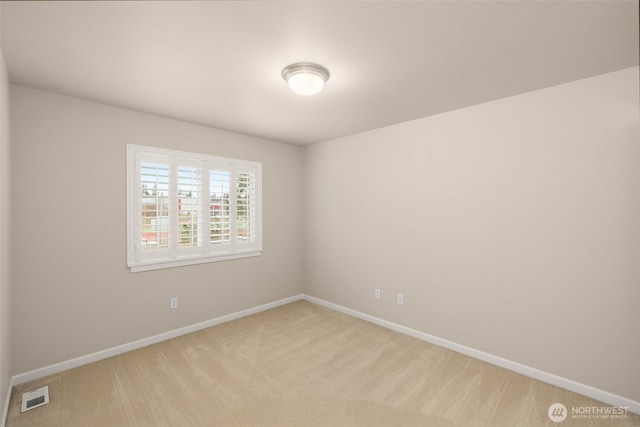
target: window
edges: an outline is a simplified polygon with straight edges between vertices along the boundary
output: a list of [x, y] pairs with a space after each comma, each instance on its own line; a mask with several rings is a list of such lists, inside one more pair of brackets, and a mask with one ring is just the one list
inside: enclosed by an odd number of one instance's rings
[[132, 272], [260, 255], [261, 251], [261, 163], [134, 145], [127, 145], [127, 166], [128, 264]]

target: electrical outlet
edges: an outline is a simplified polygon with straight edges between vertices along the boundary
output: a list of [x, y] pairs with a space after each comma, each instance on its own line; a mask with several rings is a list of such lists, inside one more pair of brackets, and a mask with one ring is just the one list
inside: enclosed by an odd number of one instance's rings
[[402, 305], [404, 302], [404, 295], [402, 293], [398, 293], [397, 296], [397, 304], [398, 304]]
[[381, 299], [381, 290], [379, 288], [375, 288], [375, 298], [377, 299]]
[[170, 309], [176, 309], [178, 305], [178, 301], [176, 297], [174, 297], [170, 299]]

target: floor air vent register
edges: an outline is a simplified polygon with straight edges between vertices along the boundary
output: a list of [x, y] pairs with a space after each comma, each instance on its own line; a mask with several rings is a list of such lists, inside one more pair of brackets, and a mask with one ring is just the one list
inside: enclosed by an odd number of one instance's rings
[[23, 393], [22, 396], [21, 413], [45, 405], [49, 403], [49, 386], [43, 386], [43, 387]]

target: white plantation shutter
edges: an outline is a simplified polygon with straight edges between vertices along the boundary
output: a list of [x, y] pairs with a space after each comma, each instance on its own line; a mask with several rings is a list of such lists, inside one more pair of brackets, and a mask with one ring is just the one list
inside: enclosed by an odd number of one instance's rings
[[139, 188], [141, 197], [140, 214], [140, 238], [143, 250], [149, 250], [164, 249], [168, 248], [169, 213], [168, 196], [168, 165], [162, 165], [147, 163], [141, 163], [141, 188]]
[[209, 240], [213, 250], [226, 250], [231, 243], [230, 198], [230, 192], [231, 174], [230, 170], [220, 170], [218, 168], [209, 172], [210, 182], [209, 190], [210, 194], [210, 203], [209, 216], [210, 220], [209, 235]]
[[258, 163], [134, 145], [127, 145], [128, 223], [128, 264], [133, 272], [197, 263], [261, 255], [261, 200], [260, 193], [261, 165]]
[[177, 167], [177, 211], [178, 239], [177, 243], [180, 250], [202, 246], [203, 242], [204, 218], [203, 208], [205, 199], [204, 194], [204, 187], [202, 165], [198, 166], [186, 166], [182, 165]]
[[136, 228], [135, 234], [136, 244], [139, 250], [138, 256], [140, 260], [164, 257], [168, 256], [169, 248], [170, 219], [169, 196], [169, 158], [165, 156], [156, 156], [138, 156], [136, 163], [136, 168], [139, 178], [135, 190], [138, 196], [137, 201], [135, 222]]
[[255, 242], [257, 237], [256, 211], [257, 203], [257, 191], [256, 174], [250, 172], [244, 171], [236, 173], [236, 218], [237, 240], [240, 245], [245, 244], [251, 244]]

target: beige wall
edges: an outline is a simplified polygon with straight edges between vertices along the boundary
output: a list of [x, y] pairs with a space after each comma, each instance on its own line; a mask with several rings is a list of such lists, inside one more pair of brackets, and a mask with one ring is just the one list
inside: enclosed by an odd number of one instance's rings
[[[301, 293], [302, 274], [301, 151], [299, 147], [217, 130], [18, 86], [11, 86], [13, 185], [13, 270], [14, 274], [12, 372], [17, 374], [185, 326]], [[125, 146], [128, 142], [263, 162], [263, 255], [258, 257], [131, 274], [126, 267]], [[170, 297], [178, 297], [178, 310], [168, 309]]]
[[11, 333], [10, 322], [10, 287], [11, 283], [10, 266], [11, 255], [10, 200], [11, 189], [10, 162], [9, 101], [9, 81], [3, 55], [0, 50], [0, 407], [3, 409], [11, 376], [10, 355], [10, 337]]
[[[305, 293], [507, 359], [635, 400], [640, 401], [639, 231], [640, 227], [638, 67], [314, 145], [304, 151], [306, 224], [305, 231]], [[405, 302], [401, 307], [395, 303], [395, 293], [404, 292]], [[382, 289], [382, 300], [374, 300], [375, 287]]]

